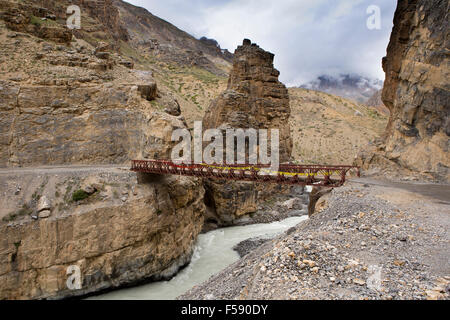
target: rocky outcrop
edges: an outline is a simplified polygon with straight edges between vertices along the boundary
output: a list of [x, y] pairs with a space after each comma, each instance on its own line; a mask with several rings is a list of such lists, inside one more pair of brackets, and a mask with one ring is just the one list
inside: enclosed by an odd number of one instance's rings
[[[83, 9], [87, 9], [90, 16], [94, 17], [104, 25], [95, 26], [98, 28], [95, 32], [105, 32], [116, 41], [128, 41], [130, 37], [128, 33], [121, 20], [120, 13], [118, 9], [114, 4], [114, 0], [80, 0], [72, 2], [78, 3]], [[92, 28], [89, 32], [93, 32]]]
[[[62, 211], [52, 208], [52, 216], [36, 220], [25, 220], [6, 223], [0, 221], [0, 231], [2, 235], [0, 243], [0, 299], [56, 299], [82, 295], [145, 281], [171, 277], [181, 267], [190, 261], [196, 239], [203, 225], [204, 204], [202, 200], [204, 191], [199, 181], [183, 177], [148, 177], [139, 183], [135, 174], [125, 172], [114, 173], [98, 170], [102, 174], [89, 177], [95, 179], [103, 178], [103, 189], [91, 200], [87, 200], [83, 203], [69, 203], [67, 209]], [[67, 281], [72, 271], [71, 266], [76, 266], [80, 269], [81, 288], [68, 287]], [[111, 188], [126, 190], [126, 201], [107, 195]], [[51, 173], [50, 178], [55, 180], [55, 175]], [[65, 177], [60, 171], [59, 176]]]
[[30, 34], [7, 31], [1, 34], [3, 46], [0, 50], [0, 59], [8, 62], [0, 79], [0, 167], [8, 167], [74, 164], [114, 164], [127, 162], [133, 158], [170, 158], [171, 140], [171, 133], [173, 129], [185, 127], [184, 119], [175, 117], [163, 112], [164, 108], [173, 115], [180, 116], [180, 106], [165, 92], [160, 92], [151, 71], [139, 70], [131, 70], [120, 62], [124, 59], [115, 52], [111, 44], [101, 42], [94, 47], [79, 39], [68, 46], [55, 44], [50, 41], [43, 41]]
[[450, 103], [449, 84], [450, 73], [449, 64], [449, 34], [448, 1], [400, 0], [394, 18], [394, 26], [386, 56], [383, 60], [383, 68], [386, 73], [386, 79], [382, 97], [384, 103], [390, 111], [390, 117], [383, 141], [360, 156], [360, 163], [364, 168], [389, 167], [395, 171], [407, 168], [413, 174], [444, 181], [450, 181], [449, 139], [450, 133], [449, 107]]
[[204, 129], [225, 127], [238, 128], [271, 129], [280, 129], [280, 162], [288, 161], [291, 155], [292, 143], [288, 121], [290, 114], [289, 95], [286, 87], [278, 81], [279, 71], [274, 68], [273, 63], [274, 55], [260, 48], [248, 40], [244, 40], [243, 45], [238, 47], [234, 54], [235, 56], [232, 70], [229, 77], [227, 90], [212, 102], [204, 116], [203, 125]]
[[0, 0], [0, 16], [5, 21], [5, 25], [10, 29], [14, 31], [30, 33], [44, 39], [67, 44], [72, 40], [72, 31], [67, 28], [66, 27], [55, 22], [56, 17], [53, 12], [45, 8], [32, 3], [12, 2], [13, 1]]
[[[89, 42], [94, 43], [92, 35], [98, 39], [118, 41], [129, 41], [129, 36], [127, 30], [123, 27], [117, 7], [113, 5], [113, 0], [46, 0], [13, 2], [11, 1], [4, 0], [0, 1], [3, 13], [4, 19], [8, 28], [16, 31], [32, 33], [44, 39], [50, 40], [63, 43], [70, 43], [73, 34], [80, 38], [84, 38]], [[66, 10], [71, 5], [79, 5], [82, 15], [82, 24], [81, 29], [70, 30], [66, 27], [65, 22], [68, 16]], [[83, 25], [83, 19], [88, 16], [93, 18], [100, 23], [96, 24]]]
[[330, 188], [313, 187], [310, 193], [309, 192], [308, 212], [308, 216], [310, 217], [325, 207], [327, 202], [326, 197], [334, 189]]
[[[203, 121], [203, 128], [230, 128], [279, 129], [280, 137], [280, 162], [289, 161], [292, 149], [292, 143], [288, 121], [290, 114], [289, 96], [286, 87], [278, 80], [279, 72], [273, 66], [274, 55], [260, 48], [246, 39], [235, 51], [233, 67], [229, 77], [227, 90], [212, 102], [205, 114]], [[220, 224], [229, 224], [240, 216], [257, 211], [258, 200], [262, 195], [262, 190], [270, 193], [271, 186], [266, 185], [262, 186], [252, 183], [243, 182], [239, 183], [206, 180], [205, 184], [207, 203], [212, 210], [213, 214], [209, 219], [215, 219]]]
[[184, 123], [180, 120], [164, 113], [151, 110], [151, 106], [141, 96], [148, 98], [152, 95], [153, 86], [132, 84], [116, 86], [104, 84], [96, 86], [86, 86], [75, 88], [64, 86], [52, 86], [18, 85], [12, 82], [0, 81], [1, 92], [0, 111], [1, 115], [0, 140], [0, 167], [66, 164], [73, 163], [123, 163], [133, 158], [170, 158], [171, 142], [171, 133], [173, 129], [185, 127]]

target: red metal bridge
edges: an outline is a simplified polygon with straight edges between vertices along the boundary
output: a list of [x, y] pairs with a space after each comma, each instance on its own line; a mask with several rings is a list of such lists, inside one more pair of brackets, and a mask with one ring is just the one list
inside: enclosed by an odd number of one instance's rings
[[360, 174], [359, 167], [351, 166], [342, 166], [302, 165], [280, 164], [278, 171], [271, 171], [270, 165], [230, 164], [217, 164], [212, 165], [203, 163], [199, 164], [184, 164], [180, 162], [165, 160], [132, 160], [131, 170], [135, 172], [165, 175], [167, 174], [199, 177], [203, 178], [222, 179], [238, 181], [248, 181], [272, 183], [282, 184], [303, 185], [331, 187], [337, 187], [342, 186], [345, 182], [347, 173], [352, 170], [356, 171], [358, 178]]

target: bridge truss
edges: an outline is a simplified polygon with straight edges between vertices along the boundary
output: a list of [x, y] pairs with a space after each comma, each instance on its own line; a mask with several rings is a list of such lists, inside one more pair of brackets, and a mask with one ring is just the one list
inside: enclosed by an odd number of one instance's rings
[[230, 164], [186, 164], [179, 162], [167, 160], [132, 160], [131, 170], [135, 172], [156, 174], [163, 175], [177, 175], [198, 177], [203, 178], [233, 180], [234, 181], [247, 181], [308, 186], [338, 187], [343, 185], [346, 180], [346, 176], [350, 171], [354, 170], [359, 178], [360, 174], [359, 167], [342, 165], [331, 166], [280, 164], [279, 169], [275, 171], [270, 170], [270, 165]]

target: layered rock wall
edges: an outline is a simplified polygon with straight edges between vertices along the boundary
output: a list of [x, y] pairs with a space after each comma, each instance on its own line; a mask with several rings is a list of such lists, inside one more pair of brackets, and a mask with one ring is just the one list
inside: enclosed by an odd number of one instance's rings
[[[0, 57], [2, 70], [0, 78], [0, 192], [9, 198], [1, 198], [0, 245], [0, 299], [50, 299], [84, 295], [144, 281], [169, 277], [190, 260], [196, 238], [202, 228], [205, 208], [203, 200], [204, 188], [196, 179], [152, 176], [140, 180], [125, 167], [118, 170], [102, 164], [127, 164], [131, 158], [170, 158], [172, 130], [187, 127], [175, 100], [158, 89], [150, 70], [133, 70], [134, 64], [118, 54], [116, 40], [126, 40], [126, 32], [121, 26], [119, 12], [111, 0], [101, 1], [8, 1], [0, 0]], [[72, 32], [65, 27], [66, 11], [68, 4], [80, 4], [82, 8], [82, 30]], [[90, 175], [87, 180], [103, 179], [96, 187], [77, 185], [78, 173], [68, 177], [66, 172], [78, 167], [73, 164], [91, 164], [85, 169]], [[66, 283], [69, 266], [77, 266], [81, 269], [82, 289], [71, 290]], [[134, 175], [135, 180], [123, 182], [120, 176]], [[81, 199], [74, 197], [80, 191], [89, 197]], [[4, 167], [32, 167], [12, 171]], [[51, 205], [39, 203], [44, 199], [49, 200]], [[115, 177], [114, 170], [121, 172]]]
[[143, 98], [138, 85], [131, 84], [114, 86], [106, 84], [80, 87], [19, 85], [9, 81], [0, 81], [0, 115], [0, 167], [70, 164], [113, 163], [124, 163], [133, 158], [170, 158], [171, 134], [173, 129], [185, 127], [184, 122], [170, 115], [152, 110], [150, 104]]
[[[100, 207], [88, 203], [73, 207], [65, 214], [52, 214], [50, 218], [33, 221], [28, 220], [8, 223], [0, 223], [1, 240], [0, 245], [0, 299], [53, 299], [84, 295], [102, 290], [107, 290], [148, 280], [156, 280], [172, 276], [182, 266], [189, 262], [193, 251], [196, 239], [203, 225], [204, 204], [202, 199], [204, 191], [199, 181], [181, 177], [156, 178], [151, 176], [145, 183], [137, 184], [136, 176], [133, 181], [126, 181], [135, 192], [125, 204], [120, 200], [102, 200]], [[74, 290], [66, 284], [71, 272], [69, 266], [79, 266], [81, 281], [81, 289]]]
[[290, 116], [289, 94], [285, 85], [278, 81], [279, 71], [274, 68], [273, 63], [274, 55], [260, 48], [248, 40], [244, 40], [243, 45], [238, 47], [234, 54], [234, 63], [229, 77], [227, 90], [212, 102], [205, 114], [203, 121], [203, 129], [227, 127], [231, 128], [278, 129], [280, 133], [280, 161], [284, 162], [290, 159], [292, 148], [292, 140], [290, 136], [290, 129], [288, 120]]
[[394, 19], [394, 25], [386, 56], [383, 60], [383, 68], [386, 73], [386, 79], [382, 95], [383, 102], [390, 109], [390, 117], [383, 141], [373, 150], [362, 156], [361, 164], [366, 168], [377, 167], [388, 167], [406, 169], [413, 173], [437, 180], [450, 182], [450, 159], [449, 155], [450, 139], [450, 104], [449, 31], [448, 0], [399, 0]]

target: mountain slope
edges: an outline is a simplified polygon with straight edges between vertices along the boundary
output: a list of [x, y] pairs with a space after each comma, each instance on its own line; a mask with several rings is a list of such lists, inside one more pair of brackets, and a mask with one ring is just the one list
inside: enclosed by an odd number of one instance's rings
[[382, 100], [382, 90], [379, 90], [365, 103], [367, 106], [376, 108], [378, 111], [385, 115], [389, 116], [390, 113], [389, 110], [384, 104]]
[[335, 76], [325, 75], [319, 76], [317, 79], [302, 85], [299, 87], [301, 88], [325, 92], [358, 102], [359, 103], [364, 103], [379, 90], [383, 87], [383, 82], [379, 80], [369, 78], [354, 74], [343, 74], [336, 77]]
[[359, 150], [381, 134], [387, 125], [387, 117], [381, 114], [374, 109], [330, 94], [306, 89], [290, 88], [291, 118], [291, 135], [294, 141], [293, 152], [293, 158], [298, 160], [302, 163], [333, 164], [345, 164], [352, 163]]
[[173, 62], [186, 66], [199, 66], [218, 75], [226, 75], [227, 69], [232, 58], [229, 54], [224, 54], [217, 44], [206, 41], [202, 41], [197, 39], [166, 21], [153, 15], [145, 9], [130, 4], [120, 0], [114, 0], [113, 4], [118, 8], [121, 23], [127, 31], [129, 35], [129, 44], [144, 54], [147, 54], [164, 61]]

